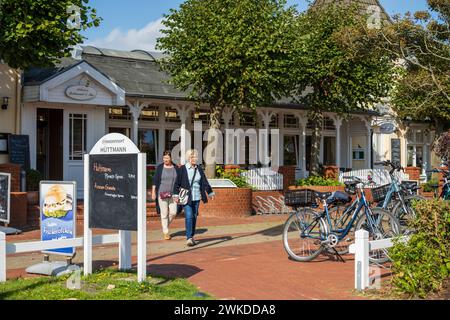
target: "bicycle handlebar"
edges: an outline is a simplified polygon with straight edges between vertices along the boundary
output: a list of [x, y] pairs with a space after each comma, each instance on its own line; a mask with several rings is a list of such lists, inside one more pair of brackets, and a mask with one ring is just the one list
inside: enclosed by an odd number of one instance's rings
[[373, 163], [376, 165], [389, 166], [391, 167], [390, 173], [391, 175], [396, 171], [400, 171], [404, 169], [398, 164], [394, 163], [393, 163], [389, 160], [387, 160], [385, 161]]

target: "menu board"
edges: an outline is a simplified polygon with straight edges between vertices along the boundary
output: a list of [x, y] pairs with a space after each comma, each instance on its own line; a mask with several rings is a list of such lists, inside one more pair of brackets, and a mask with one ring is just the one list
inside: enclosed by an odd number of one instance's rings
[[2, 222], [9, 223], [10, 217], [9, 213], [10, 203], [10, 174], [0, 173], [0, 221]]
[[102, 155], [90, 155], [89, 160], [89, 174], [90, 178], [89, 183], [89, 228], [95, 228], [117, 230], [137, 231], [137, 211], [138, 207], [137, 196], [137, 154], [106, 154]]
[[23, 169], [28, 170], [30, 167], [30, 157], [29, 136], [27, 135], [9, 135], [8, 143], [9, 147], [9, 159], [10, 163], [18, 164], [22, 165]]
[[401, 143], [400, 139], [391, 139], [391, 161], [392, 163], [401, 164]]

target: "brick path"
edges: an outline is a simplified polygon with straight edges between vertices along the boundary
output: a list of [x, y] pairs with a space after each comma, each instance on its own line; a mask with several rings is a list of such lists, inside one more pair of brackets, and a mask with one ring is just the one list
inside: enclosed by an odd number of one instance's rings
[[[155, 276], [184, 277], [204, 291], [220, 299], [360, 299], [353, 294], [353, 256], [346, 256], [346, 263], [337, 262], [326, 256], [321, 256], [313, 262], [299, 263], [288, 259], [281, 242], [282, 225], [288, 216], [257, 216], [246, 218], [198, 218], [198, 238], [200, 244], [193, 248], [185, 247], [184, 220], [178, 219], [173, 223], [171, 232], [175, 237], [170, 241], [162, 241], [159, 220], [153, 219], [148, 223], [148, 273]], [[20, 276], [28, 276], [23, 269], [42, 260], [42, 253], [34, 253], [7, 256], [8, 279]], [[116, 265], [118, 261], [118, 246], [111, 245], [94, 248], [95, 267]], [[17, 242], [39, 238], [39, 231], [33, 231], [19, 235], [6, 237], [8, 242]], [[74, 263], [82, 263], [82, 252], [80, 248]], [[81, 224], [77, 230], [83, 230]], [[134, 243], [133, 252], [136, 250]]]

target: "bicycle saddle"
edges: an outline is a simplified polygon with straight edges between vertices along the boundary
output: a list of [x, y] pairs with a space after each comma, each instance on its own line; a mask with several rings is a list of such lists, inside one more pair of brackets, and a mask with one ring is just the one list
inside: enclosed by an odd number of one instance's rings
[[330, 197], [328, 197], [326, 201], [328, 205], [337, 204], [344, 204], [348, 203], [352, 201], [352, 198], [347, 194], [343, 192], [339, 191], [334, 191]]
[[329, 198], [329, 197], [333, 195], [332, 194], [331, 192], [317, 192], [316, 190], [316, 197], [320, 199], [321, 200], [325, 200]]

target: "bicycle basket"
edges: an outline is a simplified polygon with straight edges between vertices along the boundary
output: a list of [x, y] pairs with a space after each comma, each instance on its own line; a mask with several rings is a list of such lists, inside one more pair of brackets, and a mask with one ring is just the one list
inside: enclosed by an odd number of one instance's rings
[[290, 190], [285, 193], [284, 201], [286, 206], [299, 207], [307, 207], [311, 206], [316, 203], [315, 202], [315, 191], [307, 189], [304, 189], [300, 190]]
[[373, 201], [378, 202], [384, 200], [390, 188], [390, 184], [389, 184], [387, 185], [386, 185], [371, 189], [372, 197]]

